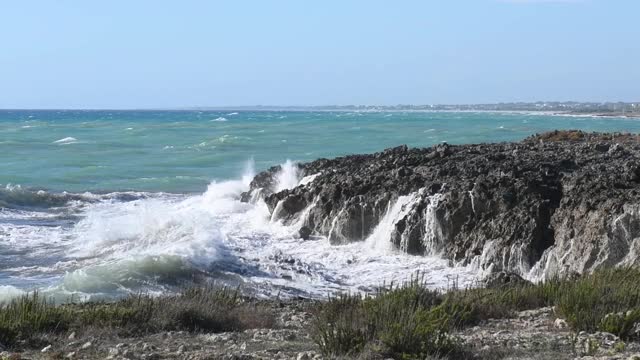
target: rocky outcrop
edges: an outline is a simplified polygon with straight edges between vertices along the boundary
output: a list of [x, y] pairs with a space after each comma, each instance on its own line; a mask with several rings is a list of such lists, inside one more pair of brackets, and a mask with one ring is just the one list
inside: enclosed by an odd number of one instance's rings
[[489, 272], [508, 271], [533, 279], [558, 274], [580, 273], [604, 266], [632, 265], [639, 261], [640, 249], [640, 141], [637, 136], [626, 134], [591, 134], [570, 130], [533, 136], [520, 142], [453, 146], [445, 144], [420, 149], [401, 146], [370, 155], [355, 155], [332, 159], [322, 159], [298, 165], [300, 177], [305, 177], [297, 187], [276, 192], [280, 167], [274, 167], [257, 175], [251, 184], [251, 191], [242, 195], [245, 202], [262, 196], [272, 213], [272, 219], [300, 226], [302, 236], [325, 235], [334, 245], [367, 239], [386, 214], [395, 211], [393, 225], [389, 232], [389, 240], [396, 247], [411, 254], [443, 256], [458, 265], [472, 265]]

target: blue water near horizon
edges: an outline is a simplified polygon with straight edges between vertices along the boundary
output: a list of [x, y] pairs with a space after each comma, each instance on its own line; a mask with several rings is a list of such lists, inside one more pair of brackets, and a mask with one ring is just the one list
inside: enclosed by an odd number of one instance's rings
[[3, 169], [0, 173], [0, 184], [14, 184], [57, 191], [88, 191], [101, 192], [130, 190], [190, 193], [203, 191], [212, 179], [228, 179], [240, 176], [247, 159], [253, 158], [259, 171], [287, 160], [309, 161], [322, 157], [332, 157], [356, 153], [368, 153], [403, 144], [418, 147], [430, 146], [442, 142], [457, 144], [520, 140], [532, 134], [557, 129], [579, 129], [587, 131], [611, 131], [640, 132], [640, 120], [624, 118], [575, 117], [517, 113], [482, 112], [386, 112], [216, 111], [132, 111], [98, 110], [0, 110], [0, 154]]
[[640, 132], [640, 119], [561, 116], [526, 113], [451, 112], [160, 111], [0, 110], [0, 302], [35, 289], [62, 302], [70, 296], [82, 299], [112, 299], [140, 292], [161, 293], [173, 291], [182, 283], [218, 282], [243, 288], [258, 296], [301, 296], [319, 298], [336, 291], [370, 291], [383, 284], [403, 282], [420, 270], [434, 287], [447, 287], [452, 277], [461, 286], [473, 283], [479, 269], [453, 267], [443, 258], [404, 255], [389, 246], [388, 238], [403, 206], [389, 205], [386, 219], [367, 241], [341, 246], [331, 245], [325, 237], [306, 242], [298, 238], [298, 228], [273, 221], [264, 202], [242, 203], [238, 198], [256, 172], [283, 163], [286, 183], [293, 187], [302, 180], [288, 160], [307, 161], [356, 153], [371, 153], [402, 144], [420, 148], [445, 142], [455, 144], [513, 141], [553, 129], [579, 129], [587, 131]]

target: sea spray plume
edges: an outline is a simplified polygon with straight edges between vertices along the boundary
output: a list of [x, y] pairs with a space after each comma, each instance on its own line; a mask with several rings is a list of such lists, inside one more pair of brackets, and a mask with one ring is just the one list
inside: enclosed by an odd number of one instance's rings
[[247, 189], [248, 188], [255, 175], [255, 161], [253, 157], [250, 157], [247, 161], [245, 165], [244, 171], [242, 177], [243, 184], [246, 184]]
[[299, 170], [297, 165], [291, 160], [287, 159], [285, 163], [281, 165], [281, 169], [279, 173], [278, 173], [275, 192], [279, 192], [287, 189], [291, 189], [297, 186], [300, 180], [299, 177]]
[[[275, 183], [274, 192], [279, 193], [285, 190], [293, 189], [299, 185], [301, 181], [299, 175], [300, 171], [297, 165], [288, 158], [285, 163], [279, 166], [279, 170], [275, 177]], [[284, 200], [278, 202], [271, 215], [271, 221], [273, 222], [280, 219], [281, 210], [286, 206]], [[300, 219], [299, 215], [296, 219]]]

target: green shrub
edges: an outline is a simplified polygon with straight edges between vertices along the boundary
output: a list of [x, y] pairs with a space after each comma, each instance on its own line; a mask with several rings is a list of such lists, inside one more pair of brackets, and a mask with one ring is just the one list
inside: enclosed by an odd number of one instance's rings
[[451, 291], [442, 295], [444, 299], [448, 300], [451, 304], [455, 304], [459, 307], [466, 308], [469, 312], [462, 317], [457, 315], [455, 325], [459, 327], [475, 324], [482, 320], [493, 318], [504, 318], [513, 316], [516, 312], [526, 310], [535, 309], [547, 306], [552, 306], [563, 283], [558, 280], [550, 280], [543, 283], [537, 284], [520, 284], [493, 289], [481, 288], [472, 288], [468, 289]]
[[72, 318], [64, 308], [58, 307], [43, 299], [37, 292], [29, 295], [25, 295], [16, 300], [12, 301], [0, 309], [0, 343], [10, 345], [19, 338], [26, 337], [35, 332], [48, 331], [63, 331], [67, 329]]
[[360, 353], [369, 340], [374, 336], [375, 331], [372, 324], [368, 323], [362, 297], [357, 295], [340, 294], [335, 297], [330, 298], [326, 303], [320, 304], [315, 314], [313, 338], [326, 356], [343, 355], [352, 355]]
[[320, 306], [314, 322], [314, 339], [327, 357], [356, 354], [366, 348], [377, 347], [381, 352], [396, 358], [422, 358], [433, 355], [442, 356], [453, 353], [458, 350], [448, 333], [453, 329], [473, 325], [487, 319], [512, 317], [519, 311], [555, 306], [558, 315], [565, 318], [574, 331], [606, 331], [627, 339], [639, 336], [635, 332], [640, 326], [640, 273], [638, 269], [623, 268], [619, 269], [601, 270], [594, 273], [571, 279], [553, 279], [537, 284], [522, 283], [498, 288], [474, 288], [441, 293], [426, 289], [421, 281], [412, 281], [402, 286], [380, 291], [374, 296], [340, 295]]
[[640, 322], [640, 276], [640, 271], [632, 268], [619, 268], [617, 269], [600, 270], [589, 275], [581, 277], [571, 282], [565, 282], [562, 293], [556, 300], [556, 309], [560, 315], [564, 317], [573, 329], [577, 331], [604, 331], [612, 333], [626, 339], [636, 336], [633, 332], [635, 324]]
[[37, 292], [20, 297], [0, 307], [0, 343], [13, 347], [19, 340], [29, 341], [40, 333], [57, 333], [74, 330], [81, 331], [91, 328], [101, 328], [115, 329], [120, 333], [135, 334], [175, 330], [216, 332], [242, 330], [257, 327], [271, 327], [275, 322], [272, 315], [259, 305], [243, 301], [235, 289], [206, 287], [204, 288], [190, 288], [177, 295], [158, 297], [146, 295], [136, 295], [111, 303], [102, 302], [56, 305], [41, 296]]
[[395, 358], [422, 358], [433, 355], [445, 356], [457, 350], [456, 343], [448, 336], [448, 331], [454, 320], [449, 310], [451, 305], [443, 301], [437, 292], [429, 290], [417, 281], [413, 281], [403, 286], [380, 291], [374, 296], [352, 295], [344, 294], [331, 298], [318, 309], [313, 325], [313, 337], [326, 357], [351, 356], [359, 353], [367, 346], [374, 345], [379, 351]]

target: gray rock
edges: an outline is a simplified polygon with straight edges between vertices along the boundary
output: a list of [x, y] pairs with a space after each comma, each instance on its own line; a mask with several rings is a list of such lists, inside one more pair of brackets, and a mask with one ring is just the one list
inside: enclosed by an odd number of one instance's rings
[[513, 286], [529, 284], [531, 283], [524, 279], [519, 275], [515, 273], [504, 271], [500, 271], [498, 272], [489, 274], [484, 278], [483, 283], [484, 287], [489, 288], [496, 288], [508, 286]]
[[45, 353], [49, 352], [52, 348], [52, 345], [48, 345], [42, 349], [41, 352], [41, 353]]
[[557, 318], [554, 322], [554, 327], [558, 329], [564, 329], [568, 328], [568, 323], [563, 319]]
[[307, 240], [309, 239], [311, 234], [312, 234], [312, 230], [308, 227], [306, 226], [304, 226], [299, 229], [299, 235], [301, 239]]
[[120, 354], [120, 350], [116, 347], [112, 347], [114, 348], [109, 348], [108, 353], [109, 356], [111, 357], [115, 357], [119, 355]]
[[251, 190], [243, 195], [243, 200], [259, 189], [274, 218], [289, 224], [301, 222], [301, 238], [311, 233], [326, 236], [333, 245], [365, 240], [399, 197], [411, 195], [402, 215], [393, 226], [388, 240], [398, 249], [415, 255], [440, 255], [459, 265], [473, 265], [487, 272], [503, 271], [537, 278], [584, 273], [603, 266], [640, 264], [640, 159], [640, 147], [635, 136], [620, 134], [604, 134], [573, 132], [568, 136], [557, 132], [533, 137], [517, 143], [480, 144], [458, 146], [446, 145], [414, 150], [403, 146], [368, 155], [354, 155], [333, 159], [322, 159], [298, 165], [301, 176], [319, 174], [310, 184], [274, 193], [279, 167], [274, 167], [257, 175], [251, 183]]

